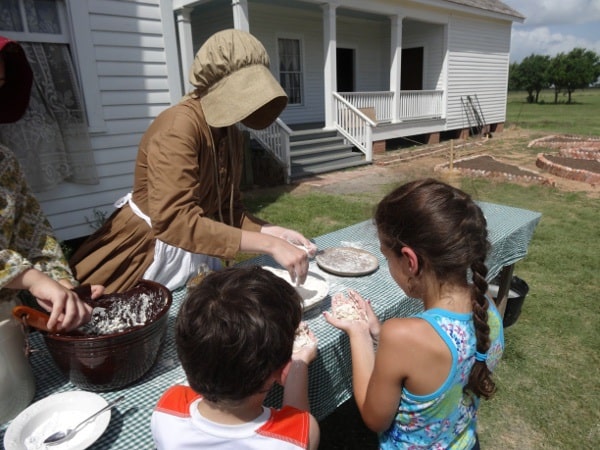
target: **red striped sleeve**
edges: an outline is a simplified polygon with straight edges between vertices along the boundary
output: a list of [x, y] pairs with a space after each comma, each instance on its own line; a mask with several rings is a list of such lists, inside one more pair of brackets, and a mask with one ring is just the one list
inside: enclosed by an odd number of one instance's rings
[[155, 408], [156, 411], [181, 417], [190, 417], [189, 406], [190, 404], [201, 396], [190, 388], [189, 386], [175, 385], [168, 389], [160, 398]]
[[257, 430], [257, 433], [262, 435], [292, 443], [304, 449], [308, 448], [310, 426], [309, 413], [289, 406], [285, 406], [280, 410], [271, 409], [272, 413], [271, 418], [261, 428]]

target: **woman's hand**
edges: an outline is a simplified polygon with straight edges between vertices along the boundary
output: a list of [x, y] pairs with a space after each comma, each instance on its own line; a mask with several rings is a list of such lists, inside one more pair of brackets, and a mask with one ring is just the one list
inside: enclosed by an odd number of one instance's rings
[[268, 234], [279, 238], [285, 240], [291, 244], [304, 250], [310, 258], [314, 257], [317, 251], [317, 246], [297, 231], [278, 226], [268, 224], [263, 226], [260, 233]]
[[102, 295], [103, 295], [105, 287], [101, 285], [91, 285], [91, 297], [93, 301]]
[[262, 227], [261, 234], [268, 235], [276, 238], [273, 246], [271, 250], [271, 256], [282, 266], [289, 272], [291, 281], [301, 286], [306, 280], [309, 264], [309, 258], [315, 255], [317, 250], [316, 245], [311, 242], [298, 232], [278, 226], [267, 224]]
[[[309, 253], [317, 248], [300, 234], [281, 227], [270, 225], [264, 225], [260, 232], [242, 230], [242, 234], [239, 251], [266, 254], [267, 254], [276, 260], [281, 266], [287, 270], [290, 275], [290, 279], [295, 283], [299, 285], [304, 283], [307, 276], [309, 264]], [[292, 244], [284, 237], [288, 237], [302, 243], [302, 246]]]
[[[76, 293], [72, 291], [63, 283], [57, 282], [42, 272], [35, 269], [29, 269], [21, 273], [6, 286], [15, 289], [24, 289], [29, 291], [36, 299], [39, 305], [51, 315], [46, 326], [52, 330], [56, 329], [66, 331], [76, 328], [89, 321], [91, 317], [92, 307], [79, 299]], [[100, 292], [97, 285], [95, 291]]]
[[291, 281], [301, 286], [305, 281], [308, 273], [309, 263], [308, 256], [306, 252], [282, 239], [276, 239], [276, 242], [272, 249], [271, 256], [283, 267], [289, 272]]

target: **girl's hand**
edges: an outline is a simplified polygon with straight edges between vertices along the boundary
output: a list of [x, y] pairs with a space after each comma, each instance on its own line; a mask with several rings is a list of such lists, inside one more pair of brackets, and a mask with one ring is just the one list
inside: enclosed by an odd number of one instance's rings
[[353, 290], [348, 290], [348, 298], [343, 294], [336, 294], [332, 300], [332, 304], [338, 302], [346, 302], [352, 305], [356, 310], [358, 319], [346, 318], [340, 318], [327, 311], [323, 313], [326, 321], [337, 328], [345, 332], [351, 337], [356, 334], [361, 335], [368, 334], [376, 344], [378, 341], [380, 330], [380, 325], [379, 321], [371, 307], [370, 302], [366, 301], [359, 293]]
[[367, 320], [371, 337], [375, 345], [377, 345], [379, 340], [380, 331], [381, 325], [379, 320], [373, 311], [372, 306], [370, 300], [366, 300], [364, 304], [365, 312], [366, 312]]

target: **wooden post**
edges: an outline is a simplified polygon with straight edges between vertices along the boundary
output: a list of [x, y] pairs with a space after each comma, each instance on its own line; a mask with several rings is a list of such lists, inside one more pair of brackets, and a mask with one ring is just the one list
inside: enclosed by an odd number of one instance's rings
[[450, 144], [450, 161], [449, 165], [450, 171], [453, 171], [454, 155], [454, 141], [455, 140], [451, 139]]

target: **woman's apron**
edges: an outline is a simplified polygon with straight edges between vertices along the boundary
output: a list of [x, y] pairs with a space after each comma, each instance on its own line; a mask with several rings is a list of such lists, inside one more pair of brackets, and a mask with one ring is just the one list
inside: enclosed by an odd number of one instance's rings
[[[166, 243], [156, 238], [154, 253], [154, 260], [144, 273], [143, 278], [162, 284], [172, 291], [177, 289], [185, 285], [189, 278], [197, 274], [202, 268], [206, 266], [212, 271], [220, 270], [222, 267], [221, 259], [203, 254], [193, 253]], [[115, 202], [114, 206], [119, 209], [128, 204], [134, 214], [144, 220], [150, 228], [152, 226], [150, 218], [142, 212], [132, 199], [132, 194], [130, 192]]]

